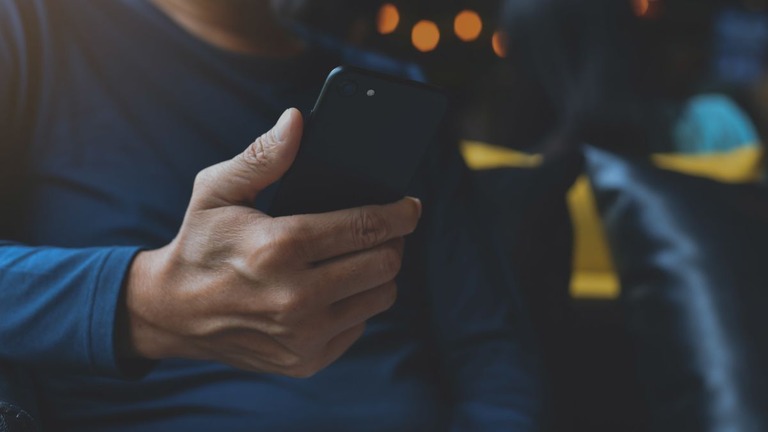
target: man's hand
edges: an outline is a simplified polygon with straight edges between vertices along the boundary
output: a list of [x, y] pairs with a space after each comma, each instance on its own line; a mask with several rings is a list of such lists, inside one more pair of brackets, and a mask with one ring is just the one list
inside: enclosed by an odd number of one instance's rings
[[283, 175], [296, 156], [303, 128], [300, 112], [289, 109], [273, 129], [257, 140], [236, 158], [203, 170], [197, 177], [191, 202], [179, 233], [172, 243], [161, 249], [138, 254], [127, 280], [121, 344], [125, 354], [151, 359], [178, 357], [223, 362], [242, 369], [300, 377], [312, 376], [342, 355], [363, 333], [366, 321], [394, 305], [397, 289], [394, 280], [400, 269], [405, 236], [415, 231], [421, 211], [420, 203], [410, 197], [392, 205], [364, 207], [325, 214], [272, 218], [250, 207], [258, 193]]

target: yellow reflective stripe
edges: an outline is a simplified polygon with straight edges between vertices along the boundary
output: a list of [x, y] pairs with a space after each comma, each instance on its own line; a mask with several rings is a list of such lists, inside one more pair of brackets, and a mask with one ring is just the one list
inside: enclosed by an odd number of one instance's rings
[[486, 170], [502, 168], [534, 168], [540, 166], [543, 161], [543, 156], [535, 154], [528, 154], [518, 151], [477, 141], [466, 140], [461, 142], [461, 149], [465, 160], [470, 168], [474, 170]]
[[578, 299], [615, 300], [620, 296], [620, 285], [618, 277], [615, 272], [602, 272], [574, 271], [571, 280], [570, 293], [571, 297]]
[[763, 163], [765, 152], [761, 145], [750, 145], [727, 152], [722, 153], [685, 155], [681, 154], [657, 154], [652, 156], [653, 163], [662, 168], [694, 176], [704, 177], [726, 183], [753, 183], [761, 180]]
[[[576, 298], [613, 300], [620, 296], [620, 284], [613, 265], [603, 226], [596, 207], [592, 189], [586, 176], [582, 176], [577, 181], [568, 196], [569, 207], [574, 224], [575, 247], [574, 254], [574, 269], [571, 281], [571, 295]], [[697, 155], [693, 154], [657, 154], [652, 156], [652, 161], [661, 168], [728, 183], [749, 183], [759, 181], [762, 175], [765, 152], [761, 145], [748, 145], [729, 152]], [[469, 167], [474, 170], [484, 170], [504, 168], [535, 168], [543, 163], [542, 155], [526, 153], [477, 141], [466, 140], [461, 143], [462, 153]]]
[[581, 175], [568, 193], [568, 204], [574, 230], [573, 271], [570, 290], [572, 296], [576, 298], [615, 299], [619, 296], [620, 288], [604, 229], [589, 180], [586, 175]]

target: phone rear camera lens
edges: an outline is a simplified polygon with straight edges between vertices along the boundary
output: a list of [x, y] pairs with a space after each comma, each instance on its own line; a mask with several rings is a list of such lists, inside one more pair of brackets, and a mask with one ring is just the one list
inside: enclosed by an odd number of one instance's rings
[[357, 93], [358, 89], [358, 85], [355, 81], [349, 80], [344, 80], [339, 83], [338, 88], [339, 93], [343, 96], [349, 97], [353, 96]]

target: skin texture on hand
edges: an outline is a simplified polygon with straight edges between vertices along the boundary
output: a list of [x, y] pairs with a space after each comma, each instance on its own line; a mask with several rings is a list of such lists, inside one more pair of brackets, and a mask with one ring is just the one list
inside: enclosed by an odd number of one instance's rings
[[255, 141], [238, 157], [203, 170], [196, 179], [192, 198], [178, 236], [165, 248], [140, 253], [134, 261], [126, 283], [120, 349], [125, 356], [151, 359], [184, 358], [222, 362], [242, 369], [298, 377], [309, 377], [338, 359], [362, 334], [367, 320], [393, 306], [398, 291], [394, 281], [401, 267], [405, 237], [416, 229], [421, 213], [421, 203], [410, 197], [390, 205], [359, 208], [324, 214], [272, 218], [250, 207], [258, 193], [285, 174], [296, 154], [302, 134], [301, 114], [295, 109], [287, 110], [274, 129]]

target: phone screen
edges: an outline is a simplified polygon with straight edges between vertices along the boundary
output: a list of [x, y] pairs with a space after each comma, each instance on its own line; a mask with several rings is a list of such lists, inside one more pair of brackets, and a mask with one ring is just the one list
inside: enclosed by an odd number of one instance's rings
[[390, 203], [401, 199], [405, 194], [429, 147], [433, 143], [447, 109], [447, 98], [441, 91], [430, 86], [355, 68], [342, 67], [334, 70], [329, 76], [313, 111], [308, 118], [300, 150], [292, 167], [281, 181], [271, 207], [272, 216], [326, 212], [365, 205]]

